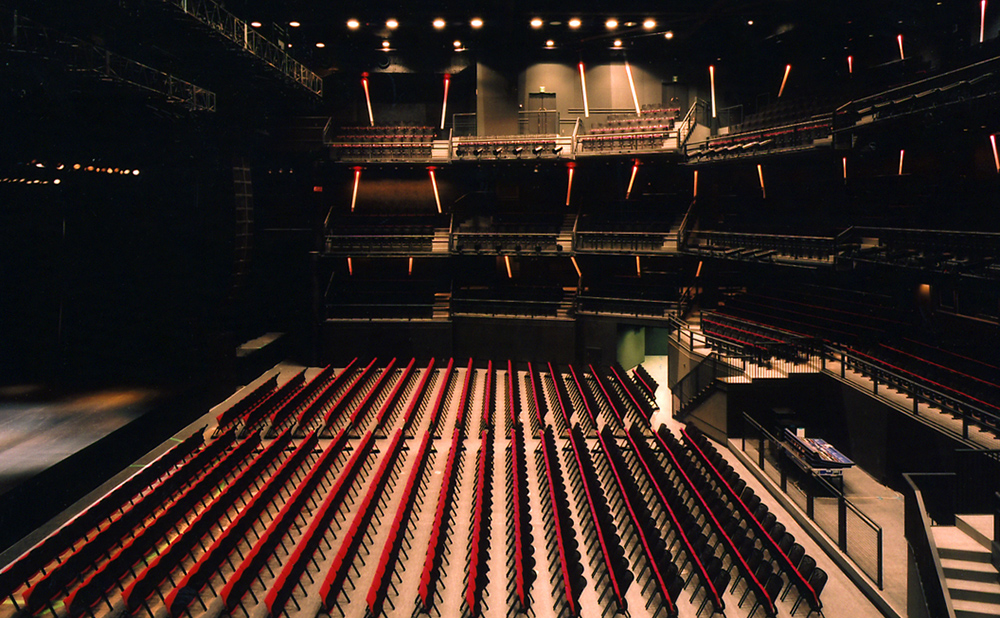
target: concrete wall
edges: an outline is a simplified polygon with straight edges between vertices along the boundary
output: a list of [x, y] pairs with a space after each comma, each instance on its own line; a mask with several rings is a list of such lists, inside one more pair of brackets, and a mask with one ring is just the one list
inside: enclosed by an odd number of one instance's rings
[[518, 99], [517, 82], [510, 79], [501, 72], [479, 62], [477, 66], [477, 135], [513, 135], [518, 133]]
[[630, 368], [644, 361], [645, 357], [645, 328], [640, 326], [623, 325], [619, 325], [618, 329], [616, 359], [623, 367]]

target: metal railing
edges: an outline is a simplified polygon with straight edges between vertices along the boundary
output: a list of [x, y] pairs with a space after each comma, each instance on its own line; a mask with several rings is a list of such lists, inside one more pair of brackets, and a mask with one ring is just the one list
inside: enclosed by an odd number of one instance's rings
[[807, 259], [832, 261], [839, 253], [837, 239], [833, 237], [800, 236], [735, 232], [707, 231], [697, 231], [689, 233], [685, 243], [687, 249], [694, 252], [718, 254], [735, 259], [762, 259], [774, 256], [782, 256], [794, 259]]
[[[940, 494], [940, 482], [953, 480], [954, 474], [902, 474], [908, 488], [905, 494], [904, 535], [913, 555], [919, 579], [918, 583], [927, 611], [927, 615], [945, 618], [952, 618], [956, 616], [951, 600], [950, 594], [946, 589], [946, 580], [941, 562], [932, 534], [933, 518], [932, 512], [940, 510], [933, 499], [925, 501], [923, 489], [930, 489], [933, 494]], [[915, 588], [911, 583], [910, 590]]]
[[252, 55], [292, 82], [321, 97], [323, 93], [323, 79], [291, 57], [286, 51], [264, 37], [246, 22], [236, 17], [212, 0], [161, 0], [189, 15]]
[[813, 475], [803, 478], [798, 467], [793, 464], [782, 462], [780, 441], [744, 412], [744, 428], [740, 448], [781, 490], [790, 499], [822, 530], [875, 582], [879, 589], [884, 588], [883, 565], [883, 528], [849, 500], [841, 490], [824, 479]]
[[678, 148], [683, 149], [686, 145], [695, 126], [698, 122], [698, 113], [705, 115], [709, 105], [703, 100], [696, 98], [690, 107], [684, 118], [675, 125], [678, 135]]

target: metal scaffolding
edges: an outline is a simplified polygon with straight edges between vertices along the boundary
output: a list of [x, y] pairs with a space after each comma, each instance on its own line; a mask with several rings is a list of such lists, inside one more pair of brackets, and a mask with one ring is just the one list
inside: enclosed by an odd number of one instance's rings
[[278, 72], [287, 79], [318, 96], [322, 96], [323, 89], [322, 78], [291, 57], [287, 52], [261, 35], [246, 22], [236, 17], [211, 0], [162, 0], [163, 2], [180, 10], [238, 46]]

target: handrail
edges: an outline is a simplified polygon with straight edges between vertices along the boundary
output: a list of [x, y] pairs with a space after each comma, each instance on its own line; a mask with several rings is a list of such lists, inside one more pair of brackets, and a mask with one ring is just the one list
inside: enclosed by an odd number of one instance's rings
[[917, 81], [905, 84], [858, 99], [850, 101], [844, 104], [835, 111], [839, 112], [845, 110], [851, 106], [872, 101], [889, 96], [891, 94], [926, 84], [932, 81], [946, 78], [965, 71], [984, 67], [989, 64], [997, 62], [1000, 58], [994, 57], [935, 75], [927, 77]]
[[578, 116], [575, 120], [571, 140], [571, 150], [574, 156], [576, 155], [579, 146], [578, 141], [578, 136], [580, 131], [582, 127], [582, 119]]
[[683, 217], [677, 233], [677, 237], [676, 241], [679, 249], [685, 247], [689, 236], [688, 228], [689, 220], [697, 202], [697, 198], [693, 197], [691, 202]]
[[685, 147], [690, 136], [693, 132], [693, 127], [696, 122], [695, 116], [699, 107], [703, 107], [707, 104], [701, 99], [696, 97], [682, 120], [677, 124], [678, 138], [678, 148]]
[[903, 475], [909, 489], [905, 495], [904, 526], [904, 536], [914, 555], [916, 568], [920, 579], [919, 584], [929, 615], [955, 618], [956, 614], [949, 594], [946, 589], [946, 580], [939, 553], [933, 540], [931, 522], [927, 514], [921, 491], [914, 478], [936, 475], [905, 473]]

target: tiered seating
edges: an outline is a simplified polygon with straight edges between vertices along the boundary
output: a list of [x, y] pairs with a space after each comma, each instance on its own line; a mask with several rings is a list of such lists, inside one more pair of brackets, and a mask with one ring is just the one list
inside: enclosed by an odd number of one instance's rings
[[386, 366], [361, 400], [356, 406], [350, 417], [350, 426], [356, 429], [361, 429], [361, 423], [368, 411], [378, 405], [385, 400], [386, 395], [384, 391], [391, 382], [395, 372], [396, 358], [392, 358]]
[[348, 405], [360, 392], [363, 392], [364, 385], [369, 381], [374, 373], [374, 369], [378, 358], [373, 358], [352, 381], [347, 388], [337, 399], [327, 412], [323, 421], [323, 426], [330, 429], [336, 421], [337, 423]]
[[[561, 406], [566, 411], [568, 420], [576, 418], [575, 422], [585, 427], [588, 435], [594, 435], [597, 431], [596, 421], [592, 411], [584, 400], [574, 374], [571, 376], [573, 380], [573, 388], [568, 387], [561, 375], [554, 373], [554, 369], [551, 363], [549, 365], [556, 388], [557, 396]], [[567, 427], [572, 423], [567, 420]]]
[[29, 583], [34, 576], [73, 547], [80, 538], [89, 538], [93, 531], [113, 522], [116, 517], [121, 517], [138, 502], [144, 499], [144, 493], [157, 487], [167, 487], [162, 481], [176, 466], [183, 466], [185, 460], [203, 444], [203, 432], [198, 431], [171, 448], [114, 488], [85, 510], [65, 523], [3, 569], [0, 573], [0, 598], [10, 598], [16, 608], [19, 604], [15, 593], [21, 587]]
[[442, 477], [442, 482], [418, 589], [416, 604], [418, 609], [428, 614], [434, 606], [434, 597], [440, 592], [438, 588], [441, 578], [441, 564], [444, 560], [445, 544], [449, 537], [449, 522], [452, 517], [454, 499], [458, 484], [458, 478], [461, 466], [461, 431], [455, 428]]
[[[231, 561], [235, 552], [241, 561], [244, 557], [237, 549], [266, 507], [284, 490], [287, 483], [306, 461], [318, 444], [318, 434], [314, 432], [287, 458], [262, 487], [256, 490], [253, 497], [215, 540], [165, 598], [165, 604], [173, 618], [179, 616], [210, 582], [225, 561]], [[332, 443], [327, 452], [335, 456], [342, 448], [347, 436], [346, 432], [342, 432], [341, 437]]]
[[[611, 505], [619, 512], [624, 508], [629, 517], [619, 517], [619, 521], [628, 522], [622, 529], [622, 537], [625, 545], [630, 545], [633, 538], [637, 540], [628, 558], [636, 565], [636, 578], [640, 581], [647, 578], [642, 590], [643, 595], [652, 586], [654, 591], [647, 599], [646, 608], [655, 607], [651, 618], [657, 618], [662, 610], [669, 618], [675, 618], [678, 614], [677, 600], [685, 584], [661, 534], [661, 530], [649, 509], [616, 443], [615, 438], [609, 427], [605, 427], [598, 435], [599, 442], [607, 460], [607, 467], [602, 476], [607, 484], [610, 476], [619, 491], [620, 500], [612, 498]], [[641, 555], [645, 563], [638, 561]], [[641, 554], [636, 554], [641, 546]]]
[[649, 395], [633, 380], [631, 375], [617, 362], [611, 366], [610, 371], [626, 397], [628, 402], [630, 402], [643, 418], [645, 426], [652, 427], [652, 415], [656, 412], [655, 403], [655, 398]]
[[520, 422], [521, 406], [520, 395], [516, 377], [516, 372], [512, 361], [508, 360], [507, 365], [505, 389], [505, 416], [506, 420], [505, 427], [508, 431], [514, 427]]
[[[403, 426], [404, 431], [408, 431], [414, 422], [419, 422], [419, 418], [422, 414], [426, 406], [426, 397], [429, 393], [428, 388], [434, 373], [435, 360], [432, 358], [425, 369], [422, 377], [414, 390], [408, 406], [404, 415]], [[383, 425], [381, 420], [379, 426]]]
[[551, 362], [548, 364], [549, 376], [553, 386], [552, 393], [558, 405], [558, 414], [554, 415], [555, 420], [555, 424], [559, 427], [560, 435], [566, 435], [569, 431], [572, 424], [573, 411], [574, 407], [560, 374], [557, 373]]
[[368, 615], [373, 616], [382, 615], [383, 604], [388, 600], [387, 595], [390, 586], [398, 593], [393, 584], [393, 578], [396, 574], [396, 567], [400, 553], [405, 554], [403, 544], [407, 536], [407, 526], [410, 521], [414, 507], [422, 501], [419, 494], [419, 488], [422, 484], [425, 470], [430, 458], [429, 444], [432, 436], [431, 432], [426, 432], [415, 456], [415, 460], [403, 491], [402, 497], [389, 531], [366, 600]]
[[[740, 604], [752, 593], [756, 601], [751, 616], [760, 606], [767, 616], [775, 616], [777, 612], [776, 603], [781, 586], [781, 579], [769, 580], [770, 588], [765, 582], [770, 578], [759, 577], [752, 564], [756, 562], [753, 552], [758, 551], [752, 543], [741, 545], [746, 537], [746, 529], [740, 526], [741, 520], [733, 515], [733, 511], [712, 492], [698, 472], [692, 460], [684, 456], [680, 446], [664, 426], [655, 435], [666, 467], [659, 467], [650, 453], [649, 460], [660, 475], [667, 479], [667, 470], [671, 470], [683, 488], [682, 493], [690, 496], [700, 516], [699, 520], [708, 524], [716, 537], [721, 543], [730, 560], [729, 573], [735, 565], [740, 577], [748, 583]], [[633, 427], [631, 433], [632, 440], [637, 443], [645, 441], [645, 436]], [[712, 494], [711, 503], [705, 494]]]
[[[319, 373], [301, 387], [294, 395], [272, 412], [266, 423], [267, 427], [266, 433], [268, 437], [275, 437], [292, 421], [297, 418], [296, 414], [319, 394], [327, 386], [335, 379], [336, 372], [334, 368], [326, 366]], [[305, 371], [301, 372], [304, 378]]]
[[434, 136], [434, 127], [403, 125], [394, 126], [373, 126], [343, 127], [341, 133], [329, 144], [342, 160], [422, 160], [430, 158]]
[[568, 436], [576, 467], [570, 465], [569, 469], [576, 472], [572, 477], [576, 500], [586, 506], [582, 520], [585, 531], [583, 539], [589, 553], [594, 573], [593, 583], [598, 592], [598, 601], [602, 606], [602, 617], [609, 615], [629, 614], [625, 595], [633, 579], [605, 496], [579, 426], [575, 426]]
[[[743, 499], [743, 495], [751, 496], [753, 491], [748, 488], [739, 494], [733, 484], [741, 480], [735, 471], [723, 473], [717, 466], [721, 461], [721, 457], [707, 438], [693, 427], [682, 432], [685, 441], [703, 469], [709, 474], [719, 490], [741, 514], [778, 567], [788, 578], [790, 587], [794, 587], [800, 594], [792, 613], [804, 599], [812, 611], [821, 612], [822, 606], [820, 595], [827, 580], [827, 574], [816, 566], [811, 572], [803, 573], [801, 564], [796, 564], [788, 554], [795, 539], [790, 540], [783, 525], [778, 522], [767, 525], [758, 518], [757, 511], [760, 507], [759, 497], [749, 504]], [[670, 439], [661, 432], [657, 436], [665, 441]]]
[[481, 424], [481, 430], [492, 427], [496, 409], [496, 376], [492, 359], [490, 360], [487, 367], [482, 419]]
[[471, 386], [474, 378], [474, 360], [470, 358], [467, 366], [460, 399], [457, 412], [455, 427], [463, 431], [463, 435], [467, 434], [466, 425], [466, 418], [472, 398]]
[[457, 253], [488, 253], [536, 254], [561, 251], [558, 240], [564, 217], [563, 212], [546, 212], [542, 203], [532, 212], [499, 212], [490, 217], [477, 217], [469, 220], [457, 221], [453, 231], [451, 249]]
[[[249, 551], [221, 590], [220, 595], [227, 612], [233, 612], [248, 592], [257, 601], [252, 591], [252, 587], [280, 543], [284, 547], [283, 540], [308, 502], [339, 454], [342, 443], [347, 434], [346, 427], [324, 452], [269, 524], [263, 534], [258, 537]], [[356, 447], [352, 456], [341, 472], [334, 488], [349, 487], [363, 466], [367, 466], [366, 458], [373, 445], [373, 437], [370, 431]]]
[[508, 471], [507, 490], [511, 498], [507, 503], [507, 543], [508, 615], [528, 614], [530, 607], [529, 591], [534, 580], [534, 567], [535, 563], [530, 531], [531, 521], [527, 480], [527, 461], [522, 429], [520, 423], [516, 421], [510, 430], [510, 445], [507, 454]]
[[550, 577], [556, 599], [555, 614], [558, 618], [569, 618], [580, 614], [579, 598], [585, 583], [581, 575], [582, 571], [581, 558], [570, 518], [569, 505], [554, 440], [550, 430], [546, 428], [541, 437], [541, 450], [536, 452], [536, 460], [539, 470], [545, 526], [548, 531], [546, 538], [546, 548], [547, 558], [552, 570]]
[[649, 426], [650, 420], [644, 416], [643, 410], [637, 405], [630, 405], [627, 399], [627, 393], [616, 383], [609, 379], [607, 372], [589, 364], [589, 368], [598, 388], [600, 395], [595, 391], [595, 396], [598, 400], [603, 402], [614, 418], [618, 429], [624, 430], [626, 426], [626, 416], [631, 416], [631, 420]]
[[261, 424], [273, 416], [282, 414], [283, 408], [293, 401], [305, 386], [305, 370], [302, 370], [291, 379], [275, 391], [262, 402], [253, 408], [243, 417], [237, 420], [237, 425], [242, 424], [240, 436], [246, 436], [260, 428]]
[[466, 588], [464, 599], [464, 613], [472, 618], [483, 614], [483, 597], [488, 580], [488, 567], [491, 500], [492, 492], [493, 458], [491, 433], [488, 429], [482, 431], [480, 437], [480, 447], [477, 462], [476, 486], [473, 501], [473, 515], [468, 543], [469, 553]]
[[258, 405], [272, 393], [277, 387], [277, 374], [275, 374], [253, 391], [243, 397], [230, 408], [217, 416], [216, 420], [218, 429], [216, 435], [222, 430], [238, 419], [243, 417], [252, 409]]
[[[185, 557], [194, 550], [195, 546], [204, 542], [212, 530], [222, 519], [238, 498], [253, 487], [255, 491], [259, 489], [259, 480], [264, 471], [274, 463], [290, 443], [292, 435], [290, 430], [286, 430], [268, 445], [219, 493], [196, 512], [193, 520], [143, 569], [132, 583], [124, 590], [123, 597], [129, 612], [137, 610], [152, 594]], [[77, 593], [76, 599], [81, 599], [81, 593]], [[234, 522], [228, 521], [224, 529]]]
[[624, 152], [663, 149], [666, 141], [674, 130], [679, 108], [657, 108], [659, 109], [642, 110], [642, 114], [610, 118], [606, 124], [599, 124], [586, 134], [579, 137], [579, 146], [585, 152]]
[[[132, 536], [108, 556], [108, 560], [84, 577], [81, 584], [75, 587], [66, 598], [64, 602], [71, 615], [75, 616], [85, 611], [106, 595], [110, 587], [138, 565], [166, 537], [170, 530], [179, 525], [182, 519], [186, 519], [193, 509], [224, 481], [227, 476], [239, 468], [260, 443], [259, 435], [253, 434], [213, 464], [200, 479], [171, 501], [165, 502], [152, 520], [145, 525], [140, 532], [132, 532]], [[202, 520], [200, 527], [188, 529], [197, 536], [204, 532], [205, 520]], [[33, 594], [27, 601], [32, 605], [38, 602]], [[243, 490], [238, 487], [233, 490], [239, 494]]]
[[204, 477], [201, 472], [215, 469], [226, 449], [235, 438], [235, 432], [230, 430], [188, 459], [183, 466], [176, 469], [133, 504], [122, 510], [120, 516], [110, 521], [85, 543], [74, 549], [40, 579], [34, 581], [24, 594], [24, 609], [33, 612], [51, 604], [58, 595], [116, 549], [130, 533], [141, 528], [144, 522], [164, 511], [158, 511], [173, 498], [178, 491]]
[[641, 363], [634, 368], [634, 374], [639, 383], [645, 391], [646, 395], [650, 400], [655, 402], [655, 394], [659, 386], [655, 379], [652, 377]]
[[446, 220], [442, 220], [441, 215], [413, 214], [395, 212], [388, 214], [363, 214], [357, 213], [345, 214], [328, 221], [325, 238], [326, 253], [353, 255], [393, 254], [410, 255], [431, 252], [436, 228], [447, 225]]
[[785, 344], [785, 340], [752, 328], [751, 325], [740, 323], [723, 315], [717, 315], [711, 312], [703, 312], [701, 319], [701, 329], [713, 347], [717, 347], [743, 355], [751, 356], [761, 360], [771, 358], [774, 344]]
[[[385, 489], [392, 481], [393, 470], [401, 452], [403, 431], [399, 429], [396, 433], [387, 449], [377, 472], [370, 482], [367, 492], [351, 524], [344, 535], [340, 547], [319, 588], [319, 593], [324, 610], [331, 611], [338, 606], [337, 599], [342, 595], [346, 596], [342, 586], [350, 578], [349, 571], [352, 563], [356, 558], [362, 542], [367, 534], [371, 521], [377, 518], [376, 507]], [[274, 597], [275, 603], [267, 602], [271, 616], [278, 616], [285, 603], [277, 603], [282, 599]], [[274, 595], [273, 589], [269, 599]]]
[[391, 392], [385, 398], [376, 414], [375, 427], [380, 430], [385, 427], [386, 421], [390, 419], [390, 414], [393, 418], [401, 411], [395, 407], [402, 398], [408, 398], [411, 389], [414, 385], [410, 382], [410, 378], [413, 373], [416, 359], [412, 358], [402, 372]]
[[337, 393], [348, 384], [348, 379], [354, 374], [358, 360], [356, 356], [334, 378], [323, 386], [310, 400], [305, 402], [299, 413], [296, 422], [298, 429], [302, 431], [311, 424], [315, 418]]
[[440, 390], [437, 398], [432, 408], [429, 426], [429, 430], [436, 435], [440, 435], [441, 433], [439, 425], [443, 410], [449, 405], [454, 389], [454, 360], [452, 357], [443, 371], [443, 384]]
[[583, 408], [586, 412], [591, 425], [596, 429], [598, 426], [598, 419], [601, 409], [589, 387], [586, 383], [585, 376], [582, 371], [578, 372], [574, 365], [570, 364], [568, 368], [574, 384], [576, 387], [575, 391], [579, 397]]
[[548, 412], [548, 407], [544, 392], [542, 388], [540, 374], [534, 368], [533, 364], [530, 361], [527, 366], [528, 370], [528, 380], [530, 388], [529, 406], [534, 414], [528, 414], [530, 419], [534, 434], [540, 434], [542, 430], [546, 425], [545, 417]]

